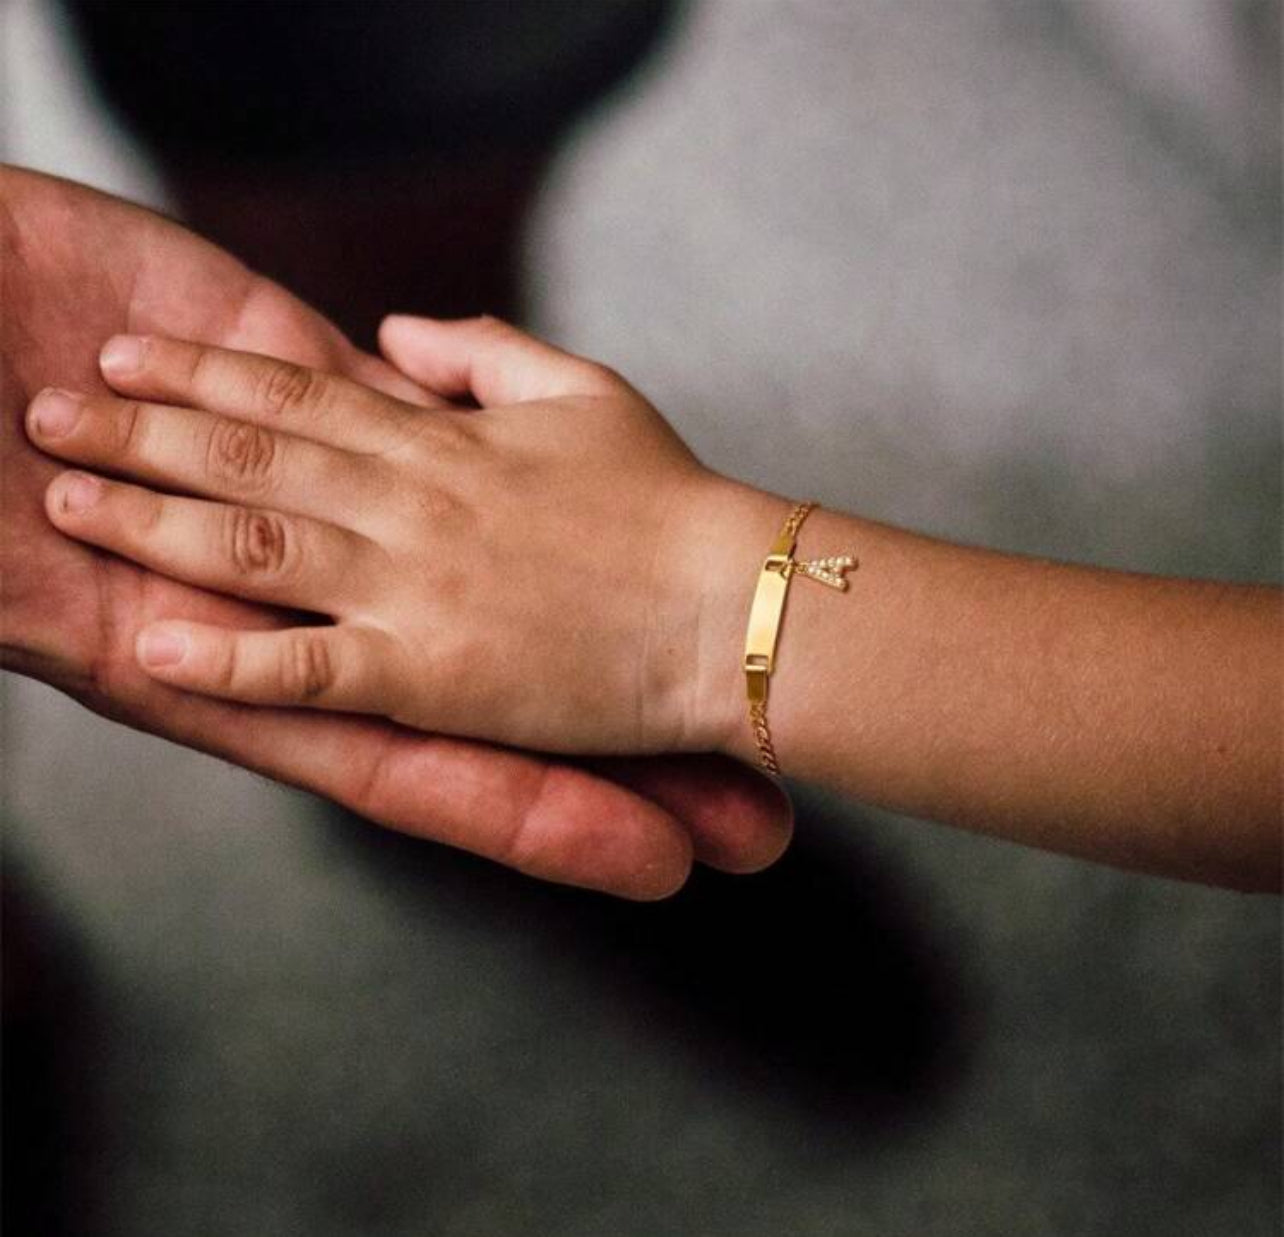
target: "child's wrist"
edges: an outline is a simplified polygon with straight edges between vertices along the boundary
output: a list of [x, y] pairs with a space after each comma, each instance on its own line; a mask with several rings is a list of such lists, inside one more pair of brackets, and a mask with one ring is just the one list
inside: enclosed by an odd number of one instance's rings
[[697, 645], [691, 660], [692, 680], [688, 703], [691, 746], [716, 751], [750, 761], [755, 760], [753, 738], [746, 717], [743, 653], [746, 625], [761, 562], [789, 506], [787, 500], [712, 473], [693, 501], [686, 535], [697, 571], [695, 596]]

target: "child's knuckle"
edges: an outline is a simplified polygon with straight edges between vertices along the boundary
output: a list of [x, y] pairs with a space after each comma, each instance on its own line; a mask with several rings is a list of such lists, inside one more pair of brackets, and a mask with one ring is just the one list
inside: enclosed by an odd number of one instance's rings
[[206, 466], [209, 479], [215, 483], [230, 483], [242, 490], [259, 490], [269, 485], [275, 475], [278, 441], [271, 431], [250, 423], [220, 418], [214, 425], [208, 438]]
[[582, 358], [575, 358], [575, 364], [578, 368], [582, 384], [586, 389], [608, 393], [619, 389], [625, 382], [621, 375], [611, 367], [593, 360]]
[[296, 538], [291, 535], [288, 521], [277, 513], [238, 507], [227, 508], [224, 526], [225, 557], [236, 575], [261, 579], [279, 579], [289, 576], [295, 570], [299, 554]]
[[159, 494], [144, 490], [139, 494], [133, 515], [133, 531], [140, 542], [147, 542], [152, 540], [160, 533], [165, 522], [167, 500]]
[[322, 374], [284, 361], [276, 361], [267, 366], [260, 381], [259, 395], [261, 404], [273, 415], [282, 415], [306, 410], [319, 404], [326, 388], [326, 380]]
[[483, 313], [476, 316], [475, 323], [478, 332], [496, 339], [502, 340], [510, 336], [515, 332], [515, 328], [504, 319], [492, 314]]
[[303, 629], [292, 634], [286, 641], [280, 666], [282, 696], [289, 700], [309, 701], [323, 695], [333, 687], [335, 673], [333, 660], [328, 642], [319, 632]]
[[173, 370], [183, 369], [180, 387], [198, 393], [217, 390], [225, 384], [225, 363], [217, 352], [198, 345], [188, 350], [178, 350], [168, 359]]
[[123, 400], [119, 405], [114, 421], [117, 453], [123, 458], [140, 455], [146, 420], [146, 412], [142, 403], [137, 400]]

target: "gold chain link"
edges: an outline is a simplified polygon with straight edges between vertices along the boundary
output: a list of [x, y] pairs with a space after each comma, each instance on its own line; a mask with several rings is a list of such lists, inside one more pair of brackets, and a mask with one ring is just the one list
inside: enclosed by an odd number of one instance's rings
[[766, 702], [757, 702], [749, 704], [749, 715], [761, 766], [767, 771], [775, 775], [780, 776], [779, 765], [766, 717]]
[[789, 536], [791, 540], [796, 539], [801, 526], [811, 512], [819, 505], [814, 502], [805, 502], [796, 505], [791, 512], [782, 528], [782, 532]]

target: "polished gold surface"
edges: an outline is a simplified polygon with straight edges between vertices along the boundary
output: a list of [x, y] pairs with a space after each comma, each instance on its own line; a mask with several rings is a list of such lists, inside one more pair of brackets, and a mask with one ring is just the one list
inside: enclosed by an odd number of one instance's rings
[[782, 567], [775, 565], [770, 557], [762, 567], [750, 614], [745, 647], [745, 670], [760, 667], [769, 675], [774, 668], [774, 658], [789, 580]]
[[771, 773], [779, 776], [780, 770], [767, 718], [768, 680], [774, 669], [776, 650], [791, 578], [797, 574], [839, 591], [847, 590], [846, 572], [858, 566], [853, 555], [840, 555], [811, 560], [794, 559], [795, 544], [802, 525], [816, 504], [803, 502], [793, 508], [763, 562], [751, 608], [745, 646], [744, 661], [749, 714], [761, 766]]

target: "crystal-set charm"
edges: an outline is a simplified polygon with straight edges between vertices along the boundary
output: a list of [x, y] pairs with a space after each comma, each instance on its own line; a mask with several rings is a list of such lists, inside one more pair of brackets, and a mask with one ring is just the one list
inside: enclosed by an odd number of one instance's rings
[[844, 573], [857, 567], [857, 560], [851, 555], [840, 555], [805, 561], [793, 560], [792, 565], [793, 571], [839, 591], [846, 591], [848, 584]]

